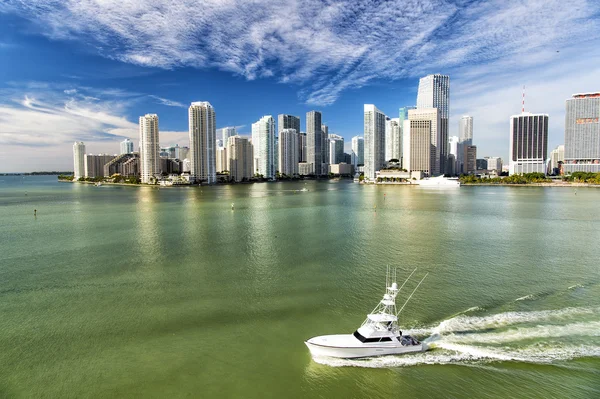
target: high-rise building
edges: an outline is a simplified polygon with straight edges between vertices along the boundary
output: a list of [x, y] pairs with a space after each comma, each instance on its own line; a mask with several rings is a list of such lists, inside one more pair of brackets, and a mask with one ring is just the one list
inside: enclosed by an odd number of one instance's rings
[[489, 171], [495, 171], [499, 175], [502, 171], [502, 159], [499, 157], [483, 157], [486, 161], [486, 169]]
[[306, 163], [307, 161], [307, 134], [304, 132], [300, 132], [298, 135], [298, 157], [299, 163], [301, 162]]
[[441, 122], [439, 110], [436, 108], [418, 108], [414, 110], [409, 110], [409, 121], [430, 121], [430, 129], [431, 137], [430, 141], [436, 154], [431, 155], [430, 158], [431, 165], [429, 169], [429, 176], [436, 176], [442, 174], [440, 160], [441, 162], [441, 156], [439, 155], [442, 148], [446, 148], [445, 152], [447, 152], [447, 143], [442, 144], [441, 140], [442, 140], [439, 128]]
[[160, 145], [159, 147], [159, 120], [157, 114], [147, 114], [139, 118], [140, 146], [140, 174], [142, 183], [150, 183], [160, 171], [159, 156]]
[[298, 138], [298, 134], [296, 130], [291, 128], [286, 128], [279, 132], [279, 139], [278, 146], [279, 158], [278, 156], [279, 165], [278, 169], [280, 174], [290, 176], [298, 175], [298, 151], [297, 147], [299, 142]]
[[216, 150], [216, 154], [215, 158], [216, 162], [216, 173], [221, 173], [229, 170], [228, 162], [227, 147], [217, 147]]
[[352, 153], [351, 151], [352, 163], [355, 167], [355, 168], [359, 165], [364, 165], [364, 141], [363, 137], [358, 136], [354, 136], [352, 139], [351, 147]]
[[399, 118], [386, 118], [386, 137], [385, 141], [386, 149], [386, 156], [385, 154], [386, 161], [393, 159], [401, 160], [402, 156], [401, 128], [399, 122]]
[[439, 159], [436, 163], [436, 169], [433, 174], [444, 174], [447, 156], [448, 131], [449, 109], [449, 95], [450, 91], [449, 76], [445, 75], [435, 74], [429, 75], [420, 79], [417, 97], [417, 109], [428, 109], [435, 108], [438, 110], [439, 120], [437, 131], [438, 139], [431, 142], [436, 148], [436, 155]]
[[463, 174], [472, 174], [476, 172], [477, 168], [477, 147], [473, 145], [462, 145], [463, 153]]
[[431, 143], [431, 139], [432, 121], [424, 119], [422, 120], [413, 120], [409, 119], [403, 121], [403, 152], [403, 168], [410, 172], [417, 171], [421, 171], [426, 176], [431, 176], [431, 167], [434, 163], [431, 159], [436, 153], [435, 148]]
[[408, 120], [408, 114], [409, 110], [417, 109], [416, 108], [416, 106], [407, 106], [399, 109], [399, 123], [402, 127], [403, 125], [404, 120]]
[[120, 143], [120, 154], [130, 154], [134, 152], [134, 146], [132, 141], [128, 138], [125, 139], [125, 140]]
[[550, 157], [548, 166], [548, 170], [547, 174], [552, 175], [558, 175], [562, 174], [561, 166], [564, 166], [565, 154], [565, 145], [560, 145], [550, 152]]
[[344, 162], [344, 141], [343, 137], [335, 134], [328, 134], [329, 146], [329, 155], [328, 153], [329, 160], [328, 164], [338, 164]]
[[322, 138], [321, 121], [322, 114], [317, 111], [311, 111], [306, 113], [307, 141], [307, 154], [306, 161], [310, 166], [312, 174], [318, 175], [322, 175], [322, 165], [323, 161], [322, 154], [323, 151], [322, 146], [323, 142]]
[[222, 147], [226, 147], [228, 142], [229, 137], [237, 135], [236, 127], [225, 127], [223, 128], [217, 129], [216, 134], [216, 140], [221, 140], [222, 144], [221, 145]]
[[266, 115], [252, 125], [252, 143], [254, 151], [254, 171], [260, 175], [267, 179], [274, 179], [276, 170], [275, 159], [275, 153], [276, 149], [275, 144], [275, 122], [271, 115]]
[[285, 129], [295, 129], [297, 134], [301, 133], [300, 132], [300, 117], [291, 115], [283, 114], [278, 114], [278, 123], [277, 130], [278, 134]]
[[85, 144], [82, 142], [75, 142], [73, 146], [74, 168], [74, 180], [78, 180], [80, 178], [85, 176]]
[[569, 174], [579, 171], [600, 173], [600, 92], [594, 92], [592, 93], [586, 93], [574, 94], [571, 99], [566, 100], [565, 131], [564, 158], [563, 169], [564, 173]]
[[110, 161], [104, 165], [104, 176], [111, 176], [114, 174], [119, 174], [126, 177], [132, 177], [139, 176], [139, 153], [124, 153], [126, 154], [121, 154]]
[[236, 182], [246, 181], [252, 177], [254, 173], [253, 170], [253, 152], [252, 145], [248, 139], [249, 138], [238, 136], [232, 136], [228, 138], [227, 148], [228, 160], [228, 167], [230, 179], [234, 180]]
[[196, 182], [206, 181], [208, 184], [216, 183], [216, 114], [212, 105], [208, 102], [192, 102], [189, 108], [189, 129], [190, 151], [189, 157], [190, 161], [190, 180]]
[[364, 175], [365, 179], [375, 180], [375, 172], [386, 166], [385, 153], [385, 133], [386, 115], [379, 110], [372, 104], [364, 104]]
[[321, 173], [323, 175], [327, 175], [329, 172], [328, 164], [329, 166], [329, 157], [330, 141], [328, 131], [328, 125], [322, 125], [321, 134], [322, 143], [321, 145], [322, 153], [321, 160], [322, 158]]
[[461, 143], [465, 143], [467, 145], [471, 145], [473, 142], [473, 116], [462, 116], [459, 122], [459, 139]]
[[459, 154], [460, 148], [459, 139], [458, 135], [449, 137], [449, 142], [448, 153], [449, 161], [448, 165], [450, 170], [446, 172], [451, 175], [455, 175], [460, 174], [459, 161]]
[[105, 165], [113, 160], [115, 157], [114, 155], [102, 154], [95, 155], [85, 153], [85, 177], [93, 178], [98, 177], [104, 177]]
[[509, 174], [519, 174], [536, 172], [541, 174], [546, 172], [547, 145], [548, 139], [548, 114], [533, 114], [528, 112], [524, 112], [519, 115], [513, 115], [510, 119], [510, 147]]

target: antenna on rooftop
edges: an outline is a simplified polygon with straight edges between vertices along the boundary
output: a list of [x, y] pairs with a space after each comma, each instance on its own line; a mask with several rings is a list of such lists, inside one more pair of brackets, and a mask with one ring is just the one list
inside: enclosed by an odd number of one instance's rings
[[522, 102], [522, 113], [525, 113], [525, 85], [523, 85]]

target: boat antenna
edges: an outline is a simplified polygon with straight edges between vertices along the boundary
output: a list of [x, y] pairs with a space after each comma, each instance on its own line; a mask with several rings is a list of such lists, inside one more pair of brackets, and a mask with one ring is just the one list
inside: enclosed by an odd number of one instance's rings
[[425, 275], [422, 279], [417, 285], [402, 307], [401, 308], [396, 315], [397, 318], [409, 301], [417, 290], [421, 284], [425, 279], [428, 276], [429, 272], [425, 274]]
[[401, 291], [404, 286], [415, 272], [416, 272], [417, 268], [416, 267], [413, 271], [404, 282], [398, 290], [398, 294]]

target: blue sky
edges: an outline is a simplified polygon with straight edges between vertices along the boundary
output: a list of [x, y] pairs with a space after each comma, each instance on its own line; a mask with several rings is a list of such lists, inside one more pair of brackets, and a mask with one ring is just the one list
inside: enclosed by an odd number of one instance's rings
[[191, 0], [0, 0], [0, 172], [10, 172], [57, 169], [72, 170], [72, 141], [85, 141], [89, 153], [118, 153], [118, 142], [127, 136], [137, 142], [137, 120], [140, 114], [157, 113], [160, 117], [161, 145], [187, 145], [187, 107], [191, 101], [210, 101], [216, 109], [218, 127], [239, 126], [240, 134], [249, 134], [251, 124], [266, 114], [288, 113], [301, 116], [303, 130], [307, 110], [320, 110], [331, 131], [350, 139], [363, 131], [363, 103], [373, 103], [391, 117], [397, 117], [398, 107], [415, 104], [418, 78], [432, 72], [451, 75], [450, 134], [456, 134], [460, 115], [467, 114], [474, 116], [474, 139], [479, 155], [508, 157], [508, 118], [520, 110], [522, 85], [527, 85], [526, 110], [550, 114], [550, 150], [564, 141], [564, 101], [573, 93], [600, 90], [600, 3], [596, 1], [512, 0], [470, 1], [413, 0], [407, 1], [328, 1], [294, 0], [279, 1]]

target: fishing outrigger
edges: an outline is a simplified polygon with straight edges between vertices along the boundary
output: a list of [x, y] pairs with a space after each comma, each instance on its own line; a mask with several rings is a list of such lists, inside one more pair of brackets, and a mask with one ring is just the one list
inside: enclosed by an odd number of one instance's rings
[[330, 335], [314, 337], [304, 342], [313, 356], [324, 356], [342, 358], [357, 358], [388, 355], [395, 355], [427, 351], [428, 346], [409, 335], [403, 335], [397, 323], [398, 317], [429, 273], [422, 278], [399, 311], [396, 311], [396, 297], [417, 269], [413, 270], [399, 289], [396, 280], [396, 270], [388, 267], [386, 274], [386, 292], [382, 299], [358, 329], [352, 334], [346, 334]]

